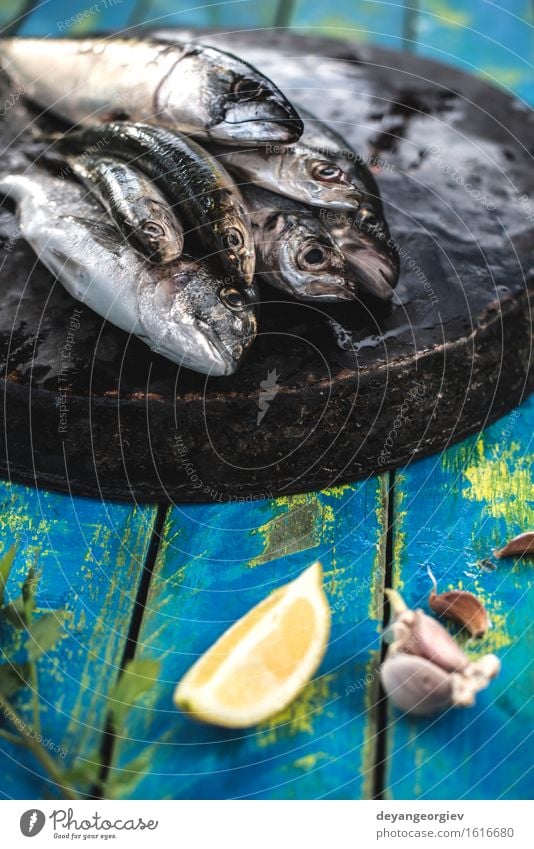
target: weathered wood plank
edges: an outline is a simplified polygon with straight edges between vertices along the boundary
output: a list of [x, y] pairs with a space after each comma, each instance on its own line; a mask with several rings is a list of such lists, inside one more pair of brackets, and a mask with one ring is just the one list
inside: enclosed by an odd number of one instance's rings
[[498, 4], [477, 0], [468, 4], [459, 0], [420, 0], [417, 34], [416, 52], [439, 61], [455, 65], [467, 71], [481, 76], [489, 82], [515, 92], [530, 102], [534, 102], [534, 67], [532, 61], [533, 50], [532, 7], [523, 0], [510, 0], [505, 4]]
[[372, 0], [356, 3], [351, 0], [340, 0], [334, 4], [308, 3], [303, 0], [298, 0], [291, 22], [291, 28], [297, 32], [301, 31], [309, 34], [343, 38], [352, 41], [370, 42], [397, 49], [402, 49], [404, 45], [404, 11], [402, 3], [385, 3]]
[[[148, 750], [151, 758], [142, 766], [146, 774], [132, 793], [139, 798], [214, 798], [243, 797], [268, 798], [363, 797], [371, 794], [375, 738], [375, 714], [366, 708], [375, 701], [366, 683], [376, 662], [382, 611], [386, 504], [385, 477], [322, 492], [244, 505], [200, 505], [174, 508], [166, 525], [141, 629], [136, 657], [158, 659], [161, 663], [161, 686], [146, 694], [141, 704], [131, 712], [114, 754], [117, 770], [135, 770], [130, 764]], [[289, 709], [264, 726], [241, 733], [196, 724], [172, 708], [173, 687], [193, 662], [232, 623], [275, 588], [294, 577], [316, 558], [321, 558], [334, 618], [329, 649], [318, 675]]]
[[[532, 658], [534, 647], [532, 576], [532, 561], [495, 560], [492, 551], [518, 532], [534, 527], [534, 499], [532, 437], [534, 398], [480, 434], [448, 450], [443, 456], [420, 461], [396, 476], [393, 578], [409, 605], [428, 609], [426, 601], [430, 586], [425, 566], [430, 565], [442, 590], [462, 586], [484, 599], [494, 626], [484, 639], [466, 644], [473, 655], [494, 651], [502, 661], [502, 673], [489, 689], [479, 695], [476, 708], [451, 711], [438, 718], [413, 720], [390, 709], [388, 733], [388, 794], [394, 798], [531, 798], [531, 750], [527, 740], [534, 721]], [[498, 567], [492, 572], [482, 561], [491, 558]]]
[[185, 8], [177, 8], [180, 4], [167, 0], [138, 0], [130, 19], [131, 23], [154, 27], [189, 27], [227, 29], [260, 28], [272, 26], [275, 19], [278, 4], [274, 2], [260, 3], [255, 0], [236, 0], [219, 4], [182, 4]]
[[[98, 747], [106, 719], [104, 707], [107, 693], [116, 680], [153, 524], [155, 508], [112, 504], [44, 492], [2, 482], [0, 486], [0, 545], [3, 551], [18, 540], [19, 548], [7, 588], [8, 595], [18, 595], [22, 581], [38, 551], [38, 565], [42, 572], [37, 595], [37, 606], [44, 609], [66, 608], [68, 612], [64, 635], [58, 646], [38, 660], [43, 736], [61, 749], [61, 764], [70, 764], [76, 755], [86, 755]], [[28, 753], [0, 739], [0, 762], [3, 767], [3, 789], [11, 798], [39, 798], [48, 793], [41, 768]], [[16, 706], [27, 721], [31, 721], [30, 690], [24, 687], [16, 701]], [[0, 640], [0, 661], [4, 643]]]

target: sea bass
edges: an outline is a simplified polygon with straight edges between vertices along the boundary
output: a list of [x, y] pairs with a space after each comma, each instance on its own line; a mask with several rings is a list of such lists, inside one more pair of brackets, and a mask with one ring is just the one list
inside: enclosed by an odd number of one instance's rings
[[0, 58], [5, 69], [15, 83], [23, 87], [27, 97], [73, 124], [120, 119], [154, 123], [228, 144], [271, 141], [285, 143], [296, 140], [302, 132], [302, 123], [296, 111], [277, 87], [254, 67], [229, 53], [205, 45], [193, 43], [181, 44], [150, 39], [120, 38], [61, 39], [9, 38], [0, 40]]
[[300, 300], [331, 302], [357, 299], [358, 284], [342, 252], [337, 246], [327, 229], [313, 212], [304, 206], [259, 189], [247, 188], [245, 195], [253, 225], [257, 256], [257, 269], [260, 279]]
[[113, 122], [70, 132], [61, 137], [57, 143], [61, 150], [75, 149], [103, 153], [127, 160], [153, 179], [165, 196], [173, 203], [175, 212], [180, 219], [188, 223], [214, 262], [221, 264], [225, 272], [246, 288], [250, 285], [253, 277], [255, 260], [254, 243], [246, 208], [239, 191], [223, 167], [201, 147], [191, 140], [164, 129], [150, 125]]
[[245, 301], [241, 293], [217, 278], [206, 264], [183, 257], [173, 263], [154, 265], [144, 260], [109, 222], [106, 215], [80, 184], [49, 175], [34, 167], [23, 174], [0, 176], [0, 192], [13, 198], [17, 206], [17, 217], [22, 234], [40, 259], [71, 295], [126, 332], [136, 335], [154, 351], [185, 368], [212, 375], [228, 375], [236, 370], [255, 336], [257, 327], [254, 305]]
[[125, 237], [152, 262], [159, 263], [171, 262], [181, 256], [184, 241], [183, 229], [163, 195], [147, 177], [133, 166], [110, 158], [86, 155], [88, 156], [68, 157], [69, 167], [107, 211]]

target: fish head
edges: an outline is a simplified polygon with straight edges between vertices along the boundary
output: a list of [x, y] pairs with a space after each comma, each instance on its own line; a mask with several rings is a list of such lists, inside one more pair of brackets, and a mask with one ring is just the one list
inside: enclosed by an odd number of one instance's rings
[[134, 223], [133, 237], [139, 244], [143, 252], [153, 263], [168, 263], [178, 258], [182, 253], [184, 241], [183, 230], [179, 222], [168, 208], [152, 198], [142, 198], [139, 202], [132, 205], [132, 215]]
[[214, 230], [218, 235], [221, 248], [220, 260], [229, 273], [235, 277], [242, 284], [248, 288], [252, 283], [255, 267], [255, 254], [254, 239], [247, 210], [243, 204], [234, 202], [229, 209], [223, 212], [214, 226]]
[[344, 256], [324, 226], [314, 217], [305, 213], [299, 214], [275, 213], [263, 228], [264, 239], [258, 250], [262, 270], [267, 271], [280, 288], [297, 299], [329, 301], [354, 300], [357, 295], [357, 287], [351, 275], [347, 274], [347, 266]]
[[184, 367], [213, 376], [230, 375], [236, 371], [257, 333], [256, 307], [257, 293], [249, 298], [227, 281], [219, 279], [205, 263], [183, 259], [154, 271], [152, 275], [158, 274], [159, 278], [156, 283], [145, 281], [139, 292], [140, 321], [153, 350]]
[[302, 200], [309, 203], [353, 209], [359, 206], [365, 197], [362, 188], [353, 181], [349, 173], [333, 160], [321, 156], [312, 152], [300, 155], [298, 145], [295, 149], [295, 165], [292, 169], [292, 178], [296, 185], [297, 190], [302, 194]]
[[335, 228], [332, 232], [343, 252], [352, 272], [355, 276], [362, 291], [384, 300], [390, 300], [393, 295], [393, 290], [398, 280], [400, 269], [400, 264], [397, 246], [390, 235], [386, 223], [365, 207], [356, 216], [351, 226], [344, 226], [336, 233]]
[[[290, 143], [299, 138], [304, 128], [303, 123], [295, 109], [274, 83], [252, 66], [231, 54], [210, 47], [197, 45], [191, 55], [190, 60], [195, 66], [194, 74], [202, 79], [202, 86], [199, 90], [203, 92], [201, 108], [205, 111], [205, 131], [209, 138], [229, 145], [250, 142], [265, 143], [269, 142]], [[167, 105], [172, 109], [172, 102]]]

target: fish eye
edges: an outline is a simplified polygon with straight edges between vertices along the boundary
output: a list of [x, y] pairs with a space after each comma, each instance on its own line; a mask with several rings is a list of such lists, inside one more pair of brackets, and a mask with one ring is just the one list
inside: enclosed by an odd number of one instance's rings
[[374, 211], [367, 207], [362, 207], [358, 214], [358, 219], [359, 223], [363, 224], [369, 227], [380, 227], [380, 222], [377, 216]]
[[219, 295], [220, 299], [225, 306], [234, 311], [239, 311], [245, 307], [245, 301], [242, 295], [238, 290], [228, 287], [221, 289]]
[[308, 244], [300, 251], [297, 257], [297, 265], [303, 270], [318, 270], [325, 266], [328, 259], [328, 253], [321, 245], [315, 244]]
[[244, 238], [242, 233], [236, 229], [229, 229], [226, 233], [224, 237], [224, 243], [227, 248], [231, 250], [235, 250], [243, 246], [244, 242]]
[[164, 234], [164, 229], [158, 222], [150, 220], [143, 223], [142, 228], [143, 233], [149, 238], [153, 238], [156, 239], [161, 238]]
[[246, 101], [258, 98], [263, 92], [263, 87], [261, 83], [252, 79], [242, 78], [234, 82], [233, 92], [239, 101]]
[[316, 179], [325, 182], [338, 182], [343, 176], [343, 172], [341, 168], [336, 165], [329, 162], [318, 162], [312, 169], [312, 176]]

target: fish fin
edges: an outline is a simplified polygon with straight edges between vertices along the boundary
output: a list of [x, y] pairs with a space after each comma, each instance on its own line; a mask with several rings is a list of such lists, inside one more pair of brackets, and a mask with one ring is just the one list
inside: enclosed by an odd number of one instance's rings
[[110, 223], [103, 219], [88, 219], [72, 215], [71, 219], [78, 222], [88, 229], [95, 240], [103, 247], [114, 252], [116, 252], [124, 240], [124, 238], [117, 228]]

